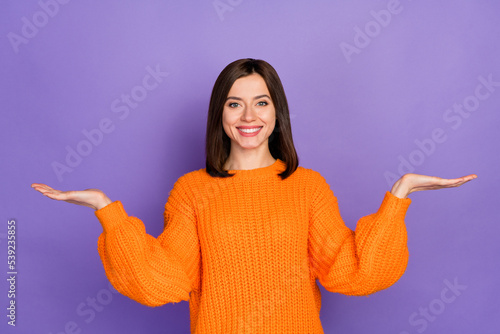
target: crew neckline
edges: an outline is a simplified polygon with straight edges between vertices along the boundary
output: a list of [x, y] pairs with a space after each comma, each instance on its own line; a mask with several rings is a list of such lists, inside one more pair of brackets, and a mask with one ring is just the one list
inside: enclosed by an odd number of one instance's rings
[[286, 163], [278, 158], [274, 163], [270, 165], [265, 167], [261, 167], [247, 170], [228, 170], [227, 172], [234, 175], [233, 177], [237, 176], [240, 177], [250, 177], [263, 176], [267, 175], [278, 174], [275, 172], [281, 172], [286, 169]]

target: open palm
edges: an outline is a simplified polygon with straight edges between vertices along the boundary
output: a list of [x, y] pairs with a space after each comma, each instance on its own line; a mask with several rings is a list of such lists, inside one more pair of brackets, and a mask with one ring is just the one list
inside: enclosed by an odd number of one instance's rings
[[87, 189], [80, 191], [63, 191], [57, 190], [47, 185], [38, 183], [34, 183], [30, 186], [44, 195], [55, 200], [65, 201], [69, 203], [80, 205], [92, 208], [95, 210], [99, 209], [112, 202], [101, 190], [97, 189]]
[[472, 174], [458, 178], [450, 179], [446, 179], [438, 177], [410, 173], [402, 176], [394, 185], [390, 192], [399, 197], [404, 198], [412, 192], [428, 190], [433, 190], [445, 188], [456, 187], [463, 185], [465, 183], [477, 178], [478, 175]]

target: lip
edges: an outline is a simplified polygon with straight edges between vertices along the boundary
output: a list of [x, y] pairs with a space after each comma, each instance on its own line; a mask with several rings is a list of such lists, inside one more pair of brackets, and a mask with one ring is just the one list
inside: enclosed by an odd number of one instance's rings
[[[255, 136], [260, 133], [260, 132], [263, 127], [264, 126], [239, 126], [241, 127], [237, 127], [239, 134], [245, 137], [251, 137]], [[246, 133], [239, 130], [241, 129], [254, 129], [256, 128], [261, 128], [261, 129], [252, 133]]]

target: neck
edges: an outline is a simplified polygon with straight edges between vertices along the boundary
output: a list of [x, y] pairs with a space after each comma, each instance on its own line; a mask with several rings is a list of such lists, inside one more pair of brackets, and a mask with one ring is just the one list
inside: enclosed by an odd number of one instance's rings
[[271, 154], [268, 149], [266, 154], [230, 154], [226, 161], [224, 165], [224, 170], [247, 170], [265, 167], [272, 165], [276, 160]]

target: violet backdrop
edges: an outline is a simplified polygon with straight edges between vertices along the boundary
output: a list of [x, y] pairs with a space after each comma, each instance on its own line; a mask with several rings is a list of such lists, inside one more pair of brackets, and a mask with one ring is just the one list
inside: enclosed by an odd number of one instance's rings
[[[395, 285], [368, 297], [348, 297], [321, 289], [323, 297], [321, 319], [326, 333], [500, 333], [499, 195], [500, 91], [500, 4], [495, 1], [410, 0], [318, 1], [211, 0], [199, 1], [3, 1], [0, 13], [1, 154], [0, 235], [0, 306], [0, 333], [189, 333], [188, 302], [149, 309], [111, 289], [97, 252], [97, 238], [103, 230], [91, 209], [48, 199], [29, 187], [32, 182], [45, 183], [61, 190], [102, 189], [112, 200], [121, 200], [128, 213], [144, 221], [148, 233], [157, 237], [162, 231], [164, 204], [177, 177], [204, 166], [204, 142], [209, 96], [217, 75], [230, 61], [251, 56], [269, 61], [280, 74], [289, 101], [293, 134], [301, 165], [319, 171], [326, 178], [338, 200], [344, 222], [353, 230], [359, 218], [376, 211], [396, 177], [408, 172], [452, 178], [476, 172], [479, 178], [459, 188], [414, 193], [406, 218], [410, 259], [406, 273]], [[7, 260], [8, 220], [16, 220], [16, 327], [8, 325], [9, 290]]]

